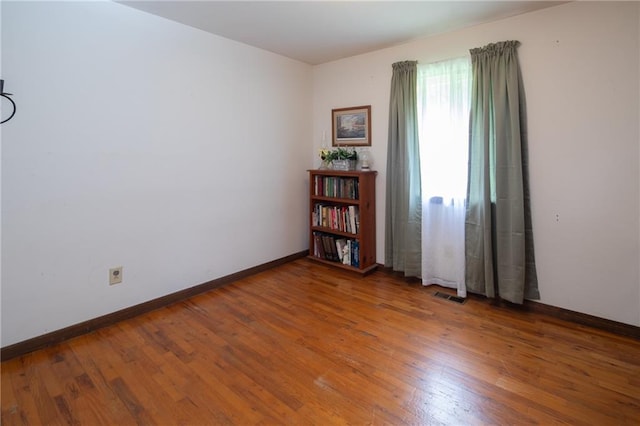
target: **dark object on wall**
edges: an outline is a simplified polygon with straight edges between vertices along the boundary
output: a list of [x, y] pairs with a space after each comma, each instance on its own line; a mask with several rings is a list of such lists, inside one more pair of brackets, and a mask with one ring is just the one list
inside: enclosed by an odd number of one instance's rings
[[4, 80], [0, 79], [0, 96], [6, 98], [12, 104], [13, 110], [9, 117], [1, 121], [0, 120], [0, 124], [4, 123], [8, 121], [15, 115], [16, 110], [16, 106], [15, 102], [8, 96], [12, 96], [12, 94], [4, 92]]

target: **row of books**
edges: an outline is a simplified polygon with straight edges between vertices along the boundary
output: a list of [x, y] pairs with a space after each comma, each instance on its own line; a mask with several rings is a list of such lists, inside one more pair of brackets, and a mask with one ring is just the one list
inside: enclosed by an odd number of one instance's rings
[[340, 206], [328, 205], [317, 203], [314, 207], [312, 214], [312, 226], [316, 226], [323, 227], [350, 233], [357, 234], [359, 230], [359, 210], [357, 206]]
[[337, 262], [355, 267], [359, 267], [359, 241], [354, 239], [348, 239], [322, 233], [314, 232], [314, 248], [313, 253], [316, 257], [327, 260]]
[[359, 180], [356, 178], [352, 178], [328, 176], [320, 176], [316, 175], [314, 178], [314, 195], [338, 198], [355, 199], [359, 199]]

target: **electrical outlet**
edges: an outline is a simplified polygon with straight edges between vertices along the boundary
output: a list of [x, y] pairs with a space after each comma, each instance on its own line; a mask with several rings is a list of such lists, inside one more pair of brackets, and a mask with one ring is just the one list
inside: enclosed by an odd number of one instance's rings
[[122, 283], [122, 276], [123, 268], [124, 267], [120, 266], [119, 267], [111, 268], [109, 271], [109, 285], [113, 285], [117, 284]]

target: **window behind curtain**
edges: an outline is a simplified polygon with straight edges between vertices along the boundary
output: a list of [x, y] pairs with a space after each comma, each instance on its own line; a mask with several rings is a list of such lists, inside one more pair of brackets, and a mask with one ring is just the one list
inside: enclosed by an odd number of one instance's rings
[[422, 277], [424, 285], [436, 284], [457, 289], [459, 297], [467, 297], [464, 281], [464, 241], [465, 199], [467, 188], [467, 170], [471, 81], [471, 65], [469, 57], [423, 65], [419, 64], [417, 90], [422, 186]]
[[418, 66], [418, 81], [417, 86], [421, 160], [421, 170], [423, 178], [423, 195], [427, 196], [426, 202], [432, 197], [443, 197], [444, 204], [449, 204], [452, 199], [464, 198], [466, 194], [470, 99], [471, 87], [471, 64], [468, 56], [445, 61]]

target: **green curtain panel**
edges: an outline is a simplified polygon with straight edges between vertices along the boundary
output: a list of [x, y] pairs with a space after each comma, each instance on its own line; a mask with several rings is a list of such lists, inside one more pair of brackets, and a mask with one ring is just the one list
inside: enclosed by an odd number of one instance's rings
[[391, 83], [389, 115], [389, 127], [387, 157], [385, 237], [385, 266], [404, 273], [407, 276], [421, 277], [421, 197], [420, 158], [417, 119], [417, 61], [404, 61], [392, 64], [393, 72]]
[[539, 299], [533, 244], [528, 183], [526, 112], [524, 93], [517, 55], [518, 41], [504, 41], [471, 50], [473, 82], [472, 86], [467, 207], [465, 222], [465, 280], [468, 291], [521, 304], [524, 299]]

